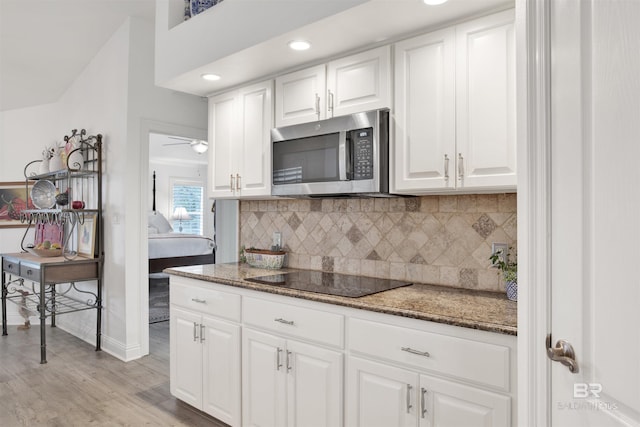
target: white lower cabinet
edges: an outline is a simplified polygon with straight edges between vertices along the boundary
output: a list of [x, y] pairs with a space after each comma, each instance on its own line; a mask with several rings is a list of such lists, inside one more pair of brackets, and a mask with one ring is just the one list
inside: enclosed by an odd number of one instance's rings
[[447, 427], [465, 426], [502, 427], [516, 425], [515, 406], [515, 337], [424, 322], [371, 313], [367, 318], [349, 317], [347, 324], [348, 334], [347, 349], [348, 353], [346, 373], [346, 425], [350, 427], [392, 426]]
[[516, 338], [512, 336], [429, 322], [241, 289], [228, 289], [225, 285], [171, 276], [171, 393], [176, 397], [232, 426], [293, 427], [460, 427], [504, 427], [517, 425], [515, 365], [516, 357]]
[[352, 427], [366, 427], [417, 426], [441, 427], [450, 426], [483, 426], [506, 427], [510, 425], [510, 410], [511, 404], [510, 397], [455, 382], [420, 374], [412, 370], [397, 367], [353, 356], [348, 358], [346, 425]]
[[342, 425], [342, 382], [343, 356], [341, 352], [282, 338], [274, 335], [245, 328], [243, 335], [243, 422], [244, 426], [318, 426], [329, 427]]
[[[170, 318], [170, 388], [173, 396], [232, 426], [239, 426], [241, 411], [241, 377], [240, 324], [210, 315], [208, 311], [215, 312], [217, 307], [226, 306], [226, 311], [220, 310], [223, 315], [230, 314], [237, 305], [239, 318], [239, 296], [204, 290], [199, 288], [189, 289], [188, 287], [172, 283]], [[176, 305], [198, 305], [198, 309]]]

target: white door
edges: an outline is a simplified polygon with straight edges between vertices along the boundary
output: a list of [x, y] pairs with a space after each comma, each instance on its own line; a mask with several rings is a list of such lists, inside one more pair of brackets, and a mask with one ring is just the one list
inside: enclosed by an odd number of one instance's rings
[[342, 354], [331, 350], [294, 341], [287, 341], [286, 353], [288, 422], [288, 426], [323, 427], [338, 427], [342, 426], [343, 377]]
[[242, 410], [244, 426], [279, 427], [286, 425], [286, 341], [278, 337], [253, 330], [245, 327], [243, 331], [242, 364]]
[[275, 86], [275, 127], [285, 126], [324, 119], [326, 115], [326, 98], [325, 94], [326, 84], [326, 73], [325, 64], [302, 70], [282, 76], [276, 78]]
[[391, 75], [390, 46], [381, 47], [330, 62], [327, 67], [327, 117], [333, 117], [382, 108], [389, 108], [391, 104]]
[[640, 425], [640, 248], [640, 167], [640, 39], [640, 1], [583, 0], [551, 2], [551, 229], [551, 320], [552, 348], [562, 338], [572, 345], [578, 370], [574, 373], [561, 363], [551, 363], [551, 419], [553, 427]]
[[434, 189], [454, 189], [456, 184], [455, 171], [456, 138], [455, 131], [455, 31], [453, 27], [400, 42], [395, 45], [395, 154], [391, 172], [394, 179], [394, 192], [414, 194]]
[[424, 375], [420, 375], [420, 388], [418, 392], [418, 415], [420, 419], [420, 426], [429, 427], [483, 426], [500, 427], [511, 427], [511, 416], [510, 412], [511, 404], [509, 397], [493, 393], [466, 385]]
[[202, 345], [200, 341], [200, 330], [201, 316], [188, 311], [171, 307], [170, 312], [170, 385], [172, 395], [195, 407], [200, 409], [202, 405]]
[[347, 379], [347, 392], [345, 408], [346, 414], [346, 425], [350, 427], [415, 427], [417, 423], [417, 412], [418, 374], [407, 370], [351, 356], [348, 360]]
[[210, 167], [209, 178], [210, 198], [226, 198], [233, 197], [235, 185], [235, 176], [238, 172], [236, 162], [237, 157], [236, 152], [237, 136], [235, 131], [237, 120], [236, 91], [214, 97], [209, 99], [209, 163]]
[[272, 103], [273, 81], [269, 81], [240, 89], [238, 99], [241, 105], [240, 117], [242, 133], [240, 137], [242, 142], [242, 154], [238, 162], [242, 166], [236, 177], [238, 181], [237, 186], [240, 190], [238, 196], [271, 196], [271, 147], [270, 130], [273, 126], [273, 107]]
[[203, 399], [202, 410], [227, 424], [234, 426], [240, 426], [241, 377], [240, 370], [241, 361], [240, 344], [240, 326], [206, 316], [203, 316], [202, 323], [203, 343], [203, 367], [202, 371], [203, 387]]
[[515, 40], [514, 9], [505, 11], [456, 26], [456, 97], [457, 153], [456, 162], [459, 188], [515, 188], [517, 181], [516, 171], [515, 68]]

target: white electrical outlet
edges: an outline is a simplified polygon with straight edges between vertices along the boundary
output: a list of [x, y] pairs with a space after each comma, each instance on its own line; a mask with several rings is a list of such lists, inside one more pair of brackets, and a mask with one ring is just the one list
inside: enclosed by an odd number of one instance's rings
[[[502, 261], [507, 262], [508, 258], [509, 249], [509, 245], [505, 243], [492, 243], [492, 255], [496, 253], [497, 252], [501, 252], [501, 253], [500, 257]], [[494, 267], [496, 267], [495, 264]]]

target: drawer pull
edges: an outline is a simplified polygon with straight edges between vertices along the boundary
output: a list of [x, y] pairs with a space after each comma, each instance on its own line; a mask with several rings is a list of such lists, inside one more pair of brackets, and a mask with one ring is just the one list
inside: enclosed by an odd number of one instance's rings
[[294, 321], [289, 321], [282, 318], [275, 318], [274, 321], [285, 324], [293, 326], [294, 325]]
[[199, 303], [206, 304], [206, 300], [195, 298], [190, 299], [194, 302]]
[[409, 384], [407, 384], [406, 399], [406, 410], [407, 414], [409, 414], [412, 407], [411, 400], [411, 392], [412, 386]]
[[290, 372], [292, 368], [290, 363], [290, 359], [292, 352], [288, 350], [287, 349], [286, 356], [287, 372]]
[[200, 331], [200, 341], [201, 343], [205, 341], [205, 337], [204, 330], [205, 326], [202, 324], [199, 325]]
[[197, 331], [197, 323], [195, 322], [193, 322], [193, 338], [194, 342], [197, 342], [198, 338]]
[[426, 357], [430, 357], [430, 353], [429, 352], [416, 350], [409, 347], [402, 347], [401, 350], [409, 353], [418, 355]]

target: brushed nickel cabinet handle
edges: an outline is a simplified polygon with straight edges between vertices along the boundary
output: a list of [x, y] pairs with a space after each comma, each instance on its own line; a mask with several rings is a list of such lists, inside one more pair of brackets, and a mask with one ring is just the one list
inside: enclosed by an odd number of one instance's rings
[[285, 324], [293, 326], [295, 324], [294, 321], [284, 320], [286, 319], [280, 318], [275, 318], [274, 321]]
[[464, 176], [464, 159], [461, 153], [459, 153], [458, 160], [458, 178], [461, 182], [463, 180]]
[[276, 369], [279, 371], [282, 366], [281, 359], [281, 354], [283, 350], [279, 347], [277, 348], [277, 352]]
[[409, 414], [412, 407], [411, 400], [411, 392], [412, 386], [409, 384], [407, 384], [406, 399], [406, 412]]
[[235, 183], [233, 174], [231, 174], [230, 177], [230, 191], [233, 192], [234, 192]]
[[197, 333], [197, 323], [195, 322], [193, 322], [193, 338], [194, 342], [197, 342], [198, 338]]
[[330, 91], [332, 90], [328, 90], [328, 110], [333, 114], [331, 114], [333, 117], [334, 107], [334, 94]]
[[429, 352], [416, 350], [409, 347], [402, 347], [401, 350], [409, 353], [426, 357], [430, 357], [430, 353]]
[[448, 180], [449, 178], [449, 159], [447, 154], [445, 154], [444, 157], [444, 176], [445, 180]]
[[200, 324], [200, 341], [201, 343], [205, 341], [205, 337], [204, 330], [205, 326], [202, 324]]
[[421, 388], [421, 417], [424, 418], [425, 418], [425, 414], [428, 412], [426, 407], [425, 396], [427, 392], [428, 391], [424, 388]]
[[206, 300], [195, 298], [190, 299], [194, 302], [199, 303], [206, 304]]
[[238, 174], [236, 174], [236, 190], [239, 191], [241, 190], [241, 176]]
[[315, 105], [316, 115], [318, 116], [318, 120], [320, 117], [320, 113], [321, 115], [320, 108], [320, 98], [317, 92], [315, 95]]
[[287, 372], [290, 372], [292, 368], [290, 363], [290, 359], [292, 352], [287, 350], [286, 354], [286, 358]]

